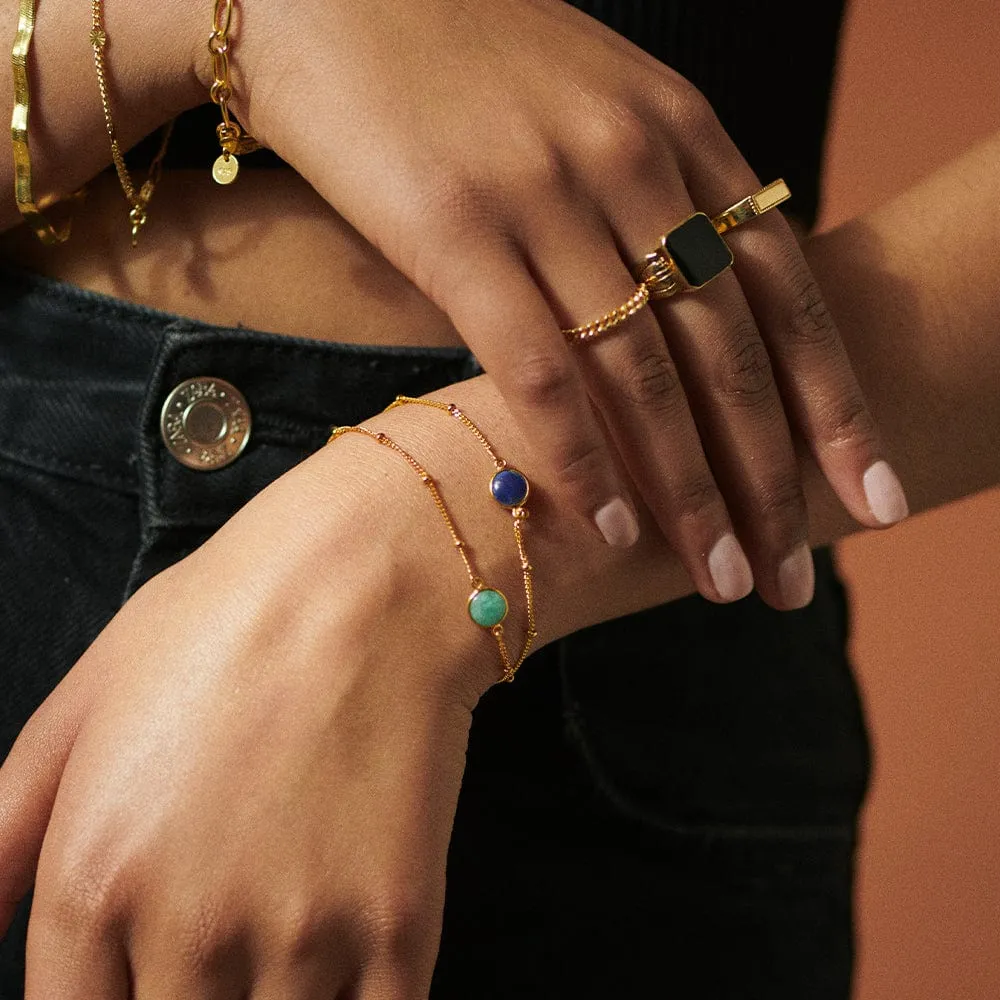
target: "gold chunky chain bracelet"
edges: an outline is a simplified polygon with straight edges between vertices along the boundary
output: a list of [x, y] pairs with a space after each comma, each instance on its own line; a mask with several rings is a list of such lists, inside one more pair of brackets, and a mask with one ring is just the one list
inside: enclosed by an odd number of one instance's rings
[[236, 179], [239, 168], [237, 154], [249, 153], [261, 148], [260, 143], [246, 132], [230, 112], [228, 105], [234, 95], [230, 80], [229, 52], [232, 44], [229, 36], [233, 11], [233, 0], [215, 0], [211, 33], [209, 37], [208, 48], [212, 58], [214, 81], [210, 89], [211, 100], [219, 107], [222, 119], [216, 130], [222, 153], [213, 164], [212, 175], [218, 184], [228, 185]]

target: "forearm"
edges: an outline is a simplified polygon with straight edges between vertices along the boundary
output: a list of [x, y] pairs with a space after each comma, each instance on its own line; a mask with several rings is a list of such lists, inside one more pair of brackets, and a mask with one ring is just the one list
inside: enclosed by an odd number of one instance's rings
[[[996, 445], [1000, 423], [1000, 339], [995, 332], [1000, 269], [993, 251], [1000, 236], [995, 216], [981, 209], [1000, 199], [1000, 141], [976, 151], [884, 208], [810, 243], [808, 255], [826, 293], [915, 512], [1000, 482], [1000, 449]], [[546, 471], [530, 461], [504, 403], [486, 376], [431, 394], [458, 403], [481, 425], [502, 456], [527, 474], [532, 483], [527, 545], [534, 568], [542, 643], [590, 624], [682, 596], [694, 588], [647, 518], [640, 543], [626, 553], [604, 545], [587, 524], [548, 504]], [[333, 510], [336, 518], [352, 517], [356, 533], [391, 534], [393, 518], [408, 526], [399, 538], [396, 559], [406, 560], [415, 551], [413, 572], [438, 594], [441, 610], [462, 599], [468, 583], [424, 488], [401, 460], [369, 441], [348, 436], [314, 457], [319, 497], [337, 497], [349, 475], [365, 498], [364, 511]], [[370, 419], [367, 425], [390, 434], [419, 458], [436, 478], [485, 577], [514, 596], [521, 580], [508, 518], [500, 515], [486, 491], [491, 466], [477, 442], [446, 414], [409, 406]], [[857, 529], [811, 461], [802, 456], [814, 544], [826, 543]], [[514, 636], [523, 625], [523, 599], [514, 601]]]
[[[38, 0], [34, 35], [28, 59], [30, 88], [29, 141], [32, 156], [33, 192], [36, 201], [49, 194], [65, 195], [79, 188], [112, 161], [89, 37], [91, 26], [90, 4], [62, 0]], [[105, 25], [108, 38], [106, 56], [114, 118], [120, 144], [125, 149], [184, 110], [207, 98], [193, 68], [210, 30], [211, 4], [185, 0], [140, 0], [134, 3], [106, 3]], [[18, 3], [9, 1], [0, 12], [0, 38], [3, 42], [2, 55], [9, 68], [0, 74], [0, 97], [6, 109], [13, 108], [13, 81], [9, 60], [18, 18]], [[0, 190], [9, 193], [0, 198], [0, 230], [6, 230], [21, 220], [13, 194], [13, 160], [8, 154], [0, 157]]]

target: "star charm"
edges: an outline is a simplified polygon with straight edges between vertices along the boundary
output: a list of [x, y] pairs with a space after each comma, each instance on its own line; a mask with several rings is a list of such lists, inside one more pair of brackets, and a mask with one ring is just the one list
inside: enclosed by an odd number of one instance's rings
[[96, 28], [91, 30], [90, 35], [90, 42], [92, 46], [99, 49], [103, 49], [105, 47], [107, 40], [106, 34], [102, 29]]

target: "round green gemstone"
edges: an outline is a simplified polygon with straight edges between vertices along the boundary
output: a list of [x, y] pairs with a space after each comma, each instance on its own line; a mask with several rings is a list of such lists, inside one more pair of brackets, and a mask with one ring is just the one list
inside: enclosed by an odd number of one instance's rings
[[469, 615], [475, 623], [485, 628], [490, 628], [502, 622], [507, 615], [508, 607], [506, 599], [501, 592], [491, 589], [483, 589], [473, 593], [468, 602]]

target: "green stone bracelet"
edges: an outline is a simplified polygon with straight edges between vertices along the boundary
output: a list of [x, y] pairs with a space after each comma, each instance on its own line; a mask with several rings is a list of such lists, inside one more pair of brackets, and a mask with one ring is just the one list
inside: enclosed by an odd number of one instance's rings
[[477, 625], [489, 631], [497, 643], [503, 667], [502, 681], [510, 682], [527, 655], [537, 635], [533, 600], [532, 567], [524, 550], [523, 535], [523, 522], [529, 514], [522, 505], [530, 490], [526, 478], [497, 457], [485, 437], [475, 424], [452, 404], [442, 404], [435, 401], [399, 396], [387, 409], [406, 403], [419, 403], [448, 411], [471, 427], [489, 452], [496, 466], [490, 489], [495, 501], [511, 511], [525, 588], [528, 624], [525, 643], [520, 656], [513, 662], [505, 640], [503, 623], [509, 611], [508, 599], [499, 589], [489, 587], [476, 572], [465, 543], [460, 537], [435, 481], [418, 461], [387, 435], [361, 426], [332, 427], [328, 444], [347, 433], [359, 433], [398, 453], [417, 474], [429, 492], [452, 537], [453, 544], [462, 559], [473, 588], [467, 603], [468, 616]]

